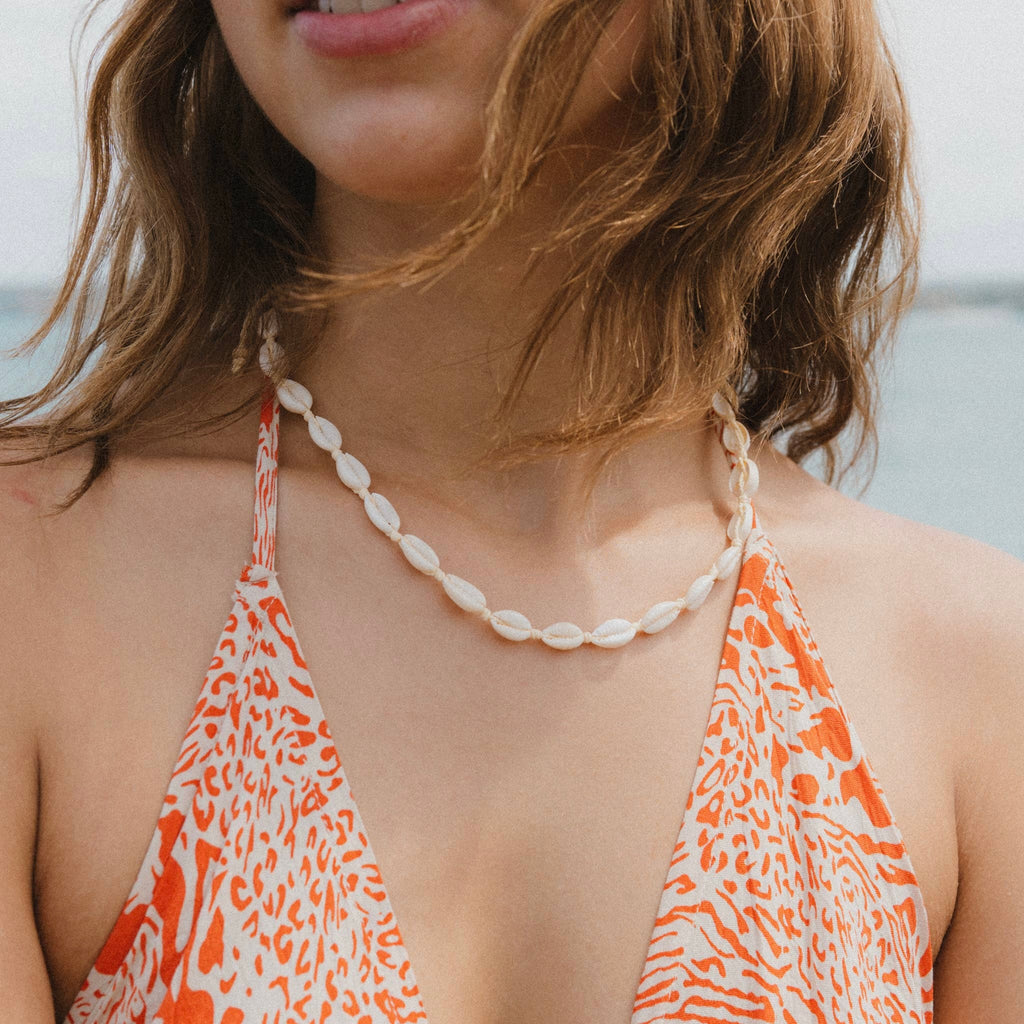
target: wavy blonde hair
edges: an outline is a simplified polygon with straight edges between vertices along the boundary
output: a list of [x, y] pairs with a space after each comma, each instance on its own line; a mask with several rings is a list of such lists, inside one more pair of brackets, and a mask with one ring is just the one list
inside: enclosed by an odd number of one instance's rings
[[[918, 286], [919, 197], [909, 156], [911, 132], [905, 98], [871, 0], [650, 0], [651, 50], [639, 84], [641, 130], [582, 180], [524, 273], [549, 250], [573, 253], [570, 270], [533, 321], [495, 419], [495, 444], [486, 457], [510, 463], [603, 442], [606, 459], [630, 441], [707, 409], [714, 389], [732, 389], [740, 419], [753, 435], [785, 436], [785, 453], [798, 462], [820, 449], [830, 483], [875, 445], [876, 364]], [[313, 229], [314, 169], [276, 130], [246, 90], [228, 54], [210, 5], [202, 0], [129, 0], [92, 55], [77, 203], [89, 172], [88, 194], [63, 280], [45, 322], [16, 352], [32, 352], [70, 310], [70, 333], [53, 376], [37, 392], [0, 402], [0, 442], [29, 449], [23, 463], [93, 442], [90, 471], [58, 511], [74, 503], [108, 466], [116, 440], [152, 415], [156, 400], [188, 379], [196, 402], [236, 371], [253, 385], [237, 407], [188, 426], [212, 429], [254, 405], [265, 382], [254, 357], [259, 319], [271, 306], [296, 321], [287, 337], [290, 365], [301, 364], [334, 300], [365, 289], [428, 281], [445, 272], [509, 214], [557, 142], [569, 101], [597, 42], [622, 0], [542, 0], [521, 24], [486, 108], [487, 131], [467, 216], [429, 246], [355, 274], [330, 267]], [[568, 414], [558, 428], [509, 438], [507, 424], [526, 380], [560, 316], [580, 301], [585, 311]], [[849, 425], [856, 439], [844, 466], [836, 439]], [[154, 422], [164, 431], [174, 426], [165, 412]]]

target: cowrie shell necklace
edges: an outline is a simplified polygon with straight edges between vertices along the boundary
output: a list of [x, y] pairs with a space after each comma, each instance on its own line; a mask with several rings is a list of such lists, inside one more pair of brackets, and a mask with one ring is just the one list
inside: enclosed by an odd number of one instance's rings
[[740, 561], [743, 546], [753, 526], [752, 497], [758, 486], [758, 468], [748, 454], [750, 438], [746, 427], [737, 420], [733, 406], [720, 391], [713, 396], [712, 409], [722, 422], [721, 442], [731, 466], [729, 488], [737, 503], [726, 530], [728, 545], [706, 572], [698, 576], [681, 597], [656, 603], [637, 619], [611, 618], [588, 631], [569, 621], [559, 621], [539, 630], [520, 612], [508, 609], [492, 612], [483, 593], [471, 582], [441, 569], [439, 557], [426, 542], [410, 533], [399, 532], [400, 517], [387, 497], [370, 489], [371, 475], [355, 456], [342, 450], [341, 432], [332, 422], [313, 412], [310, 392], [300, 383], [283, 375], [278, 368], [284, 365], [284, 351], [276, 340], [280, 321], [272, 308], [262, 319], [260, 331], [264, 341], [259, 350], [259, 363], [265, 375], [273, 381], [280, 406], [304, 418], [313, 443], [331, 454], [340, 481], [362, 500], [365, 512], [375, 527], [398, 545], [403, 555], [416, 570], [436, 580], [456, 606], [489, 623], [498, 635], [510, 641], [538, 640], [554, 650], [571, 650], [587, 644], [603, 648], [620, 648], [639, 634], [654, 634], [668, 627], [684, 609], [694, 611], [704, 603], [716, 581], [730, 575]]

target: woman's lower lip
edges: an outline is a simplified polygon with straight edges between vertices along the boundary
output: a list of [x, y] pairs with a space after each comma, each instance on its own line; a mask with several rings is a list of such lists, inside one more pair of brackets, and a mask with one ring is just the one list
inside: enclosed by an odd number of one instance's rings
[[392, 6], [367, 13], [335, 14], [309, 10], [296, 11], [291, 17], [295, 31], [306, 46], [317, 55], [336, 58], [388, 54], [410, 49], [440, 34], [466, 10], [475, 0], [405, 0]]

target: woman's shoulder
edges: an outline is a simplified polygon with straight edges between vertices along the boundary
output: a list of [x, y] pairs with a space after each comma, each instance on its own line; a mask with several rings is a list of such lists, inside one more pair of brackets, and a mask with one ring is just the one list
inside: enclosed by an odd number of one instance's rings
[[31, 462], [18, 463], [25, 450], [0, 444], [0, 568], [9, 594], [18, 596], [7, 609], [7, 638], [0, 646], [9, 667], [15, 663], [34, 673], [57, 672], [71, 653], [84, 621], [98, 605], [114, 607], [125, 593], [184, 590], [217, 570], [235, 575], [247, 556], [251, 539], [257, 410], [222, 430], [205, 435], [151, 440], [114, 449], [109, 466], [66, 511], [56, 511], [87, 476], [94, 455], [91, 443]]
[[1024, 562], [1007, 552], [968, 536], [884, 511], [825, 484], [789, 460], [772, 455], [768, 487], [762, 487], [761, 505], [769, 536], [796, 573], [821, 580], [898, 618], [900, 627], [923, 641], [937, 630], [953, 628], [961, 640], [971, 633], [1016, 642], [1024, 620], [1024, 608], [1009, 599], [1024, 586]]
[[193, 528], [202, 527], [204, 534], [234, 512], [251, 506], [251, 483], [256, 461], [258, 409], [254, 408], [213, 429], [186, 426], [178, 432], [162, 432], [159, 419], [155, 428], [129, 433], [113, 441], [108, 466], [81, 497], [65, 511], [57, 512], [57, 505], [69, 497], [88, 474], [95, 450], [90, 443], [28, 462], [19, 462], [28, 449], [11, 443], [0, 444], [0, 521], [10, 541], [8, 557], [23, 556], [37, 562], [50, 551], [51, 571], [60, 571], [62, 557], [103, 557], [126, 540], [124, 531], [129, 522], [150, 533], [149, 550], [159, 559], [162, 545], [174, 545], [175, 534], [195, 539]]

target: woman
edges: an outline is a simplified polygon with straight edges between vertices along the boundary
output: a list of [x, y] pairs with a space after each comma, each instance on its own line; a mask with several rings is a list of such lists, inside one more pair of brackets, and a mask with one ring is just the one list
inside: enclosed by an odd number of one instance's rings
[[912, 292], [917, 242], [903, 100], [869, 0], [418, 0], [368, 13], [292, 10], [284, 0], [132, 0], [114, 26], [90, 88], [90, 199], [62, 291], [37, 341], [78, 298], [64, 365], [39, 395], [4, 404], [4, 659], [0, 1002], [7, 1021], [514, 1021], [1008, 1021], [1024, 1008], [1016, 853], [1024, 843], [1021, 688], [1021, 564], [979, 543], [871, 510], [811, 477], [797, 462], [819, 451], [835, 479], [835, 438], [847, 425], [871, 441], [874, 362]]

